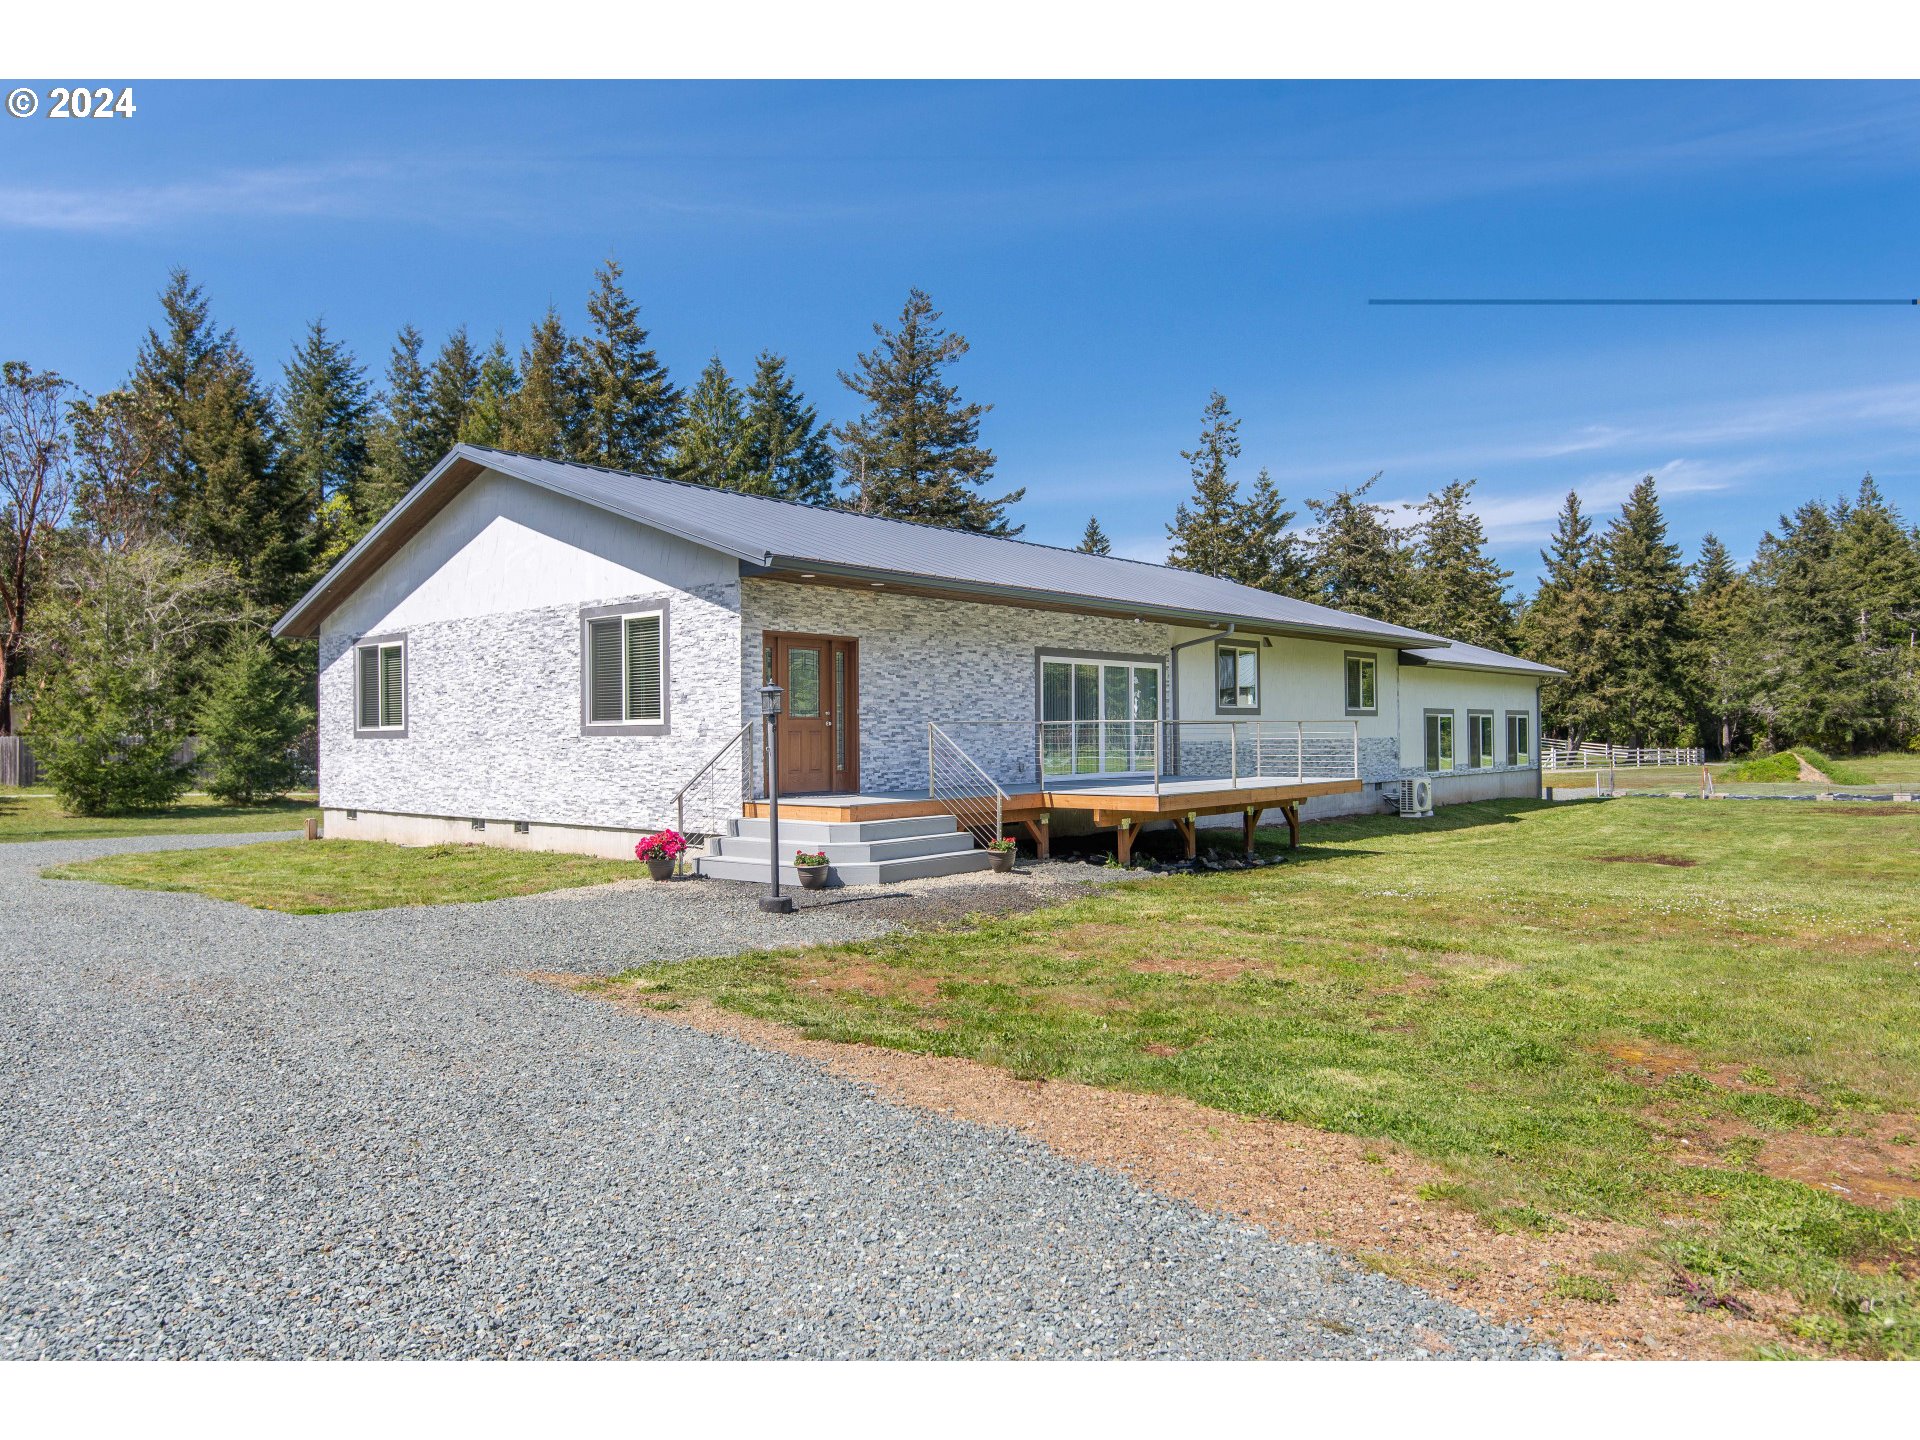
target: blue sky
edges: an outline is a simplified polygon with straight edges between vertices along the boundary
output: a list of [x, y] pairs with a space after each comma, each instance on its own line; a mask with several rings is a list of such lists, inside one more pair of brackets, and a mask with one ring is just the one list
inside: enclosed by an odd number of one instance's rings
[[975, 346], [956, 374], [966, 396], [995, 405], [984, 429], [1032, 539], [1071, 544], [1094, 511], [1125, 554], [1159, 559], [1206, 394], [1218, 386], [1243, 420], [1245, 481], [1265, 464], [1293, 502], [1384, 469], [1377, 493], [1395, 502], [1471, 476], [1498, 553], [1528, 583], [1560, 497], [1572, 486], [1604, 511], [1644, 472], [1659, 476], [1676, 537], [1691, 550], [1710, 528], [1744, 556], [1780, 510], [1875, 474], [1914, 519], [1920, 510], [1920, 309], [1385, 309], [1364, 302], [1393, 295], [1907, 296], [1920, 292], [1920, 88], [1893, 85], [581, 84], [145, 83], [130, 121], [0, 121], [0, 351], [101, 389], [124, 375], [170, 266], [187, 265], [269, 377], [316, 314], [379, 371], [396, 326], [410, 320], [436, 345], [455, 323], [517, 342], [551, 300], [577, 327], [594, 264], [618, 255], [660, 350], [683, 382], [716, 350], [738, 374], [761, 346], [784, 352], [825, 415], [847, 416], [852, 399], [834, 377], [918, 284]]

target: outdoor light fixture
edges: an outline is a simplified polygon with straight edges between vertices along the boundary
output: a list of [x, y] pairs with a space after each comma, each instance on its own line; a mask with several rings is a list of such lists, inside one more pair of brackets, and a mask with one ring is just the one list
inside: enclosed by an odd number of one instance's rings
[[780, 883], [781, 854], [779, 837], [778, 792], [778, 719], [783, 710], [784, 690], [770, 681], [760, 688], [761, 714], [766, 725], [768, 789], [770, 876], [771, 884], [770, 894], [759, 901], [759, 909], [765, 913], [791, 914], [795, 907], [792, 898], [781, 894]]

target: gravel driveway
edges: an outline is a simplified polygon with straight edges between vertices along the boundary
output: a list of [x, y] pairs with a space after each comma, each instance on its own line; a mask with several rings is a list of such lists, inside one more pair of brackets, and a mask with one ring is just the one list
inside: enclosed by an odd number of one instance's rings
[[1520, 1336], [1307, 1245], [1287, 1244], [1060, 1158], [1024, 1139], [885, 1104], [801, 1061], [630, 1013], [521, 978], [522, 970], [599, 970], [781, 934], [822, 937], [887, 924], [885, 903], [846, 903], [783, 922], [759, 916], [732, 886], [622, 887], [434, 909], [295, 918], [192, 897], [38, 879], [42, 866], [114, 850], [236, 843], [235, 836], [0, 845], [0, 1356], [1328, 1357], [1536, 1355]]

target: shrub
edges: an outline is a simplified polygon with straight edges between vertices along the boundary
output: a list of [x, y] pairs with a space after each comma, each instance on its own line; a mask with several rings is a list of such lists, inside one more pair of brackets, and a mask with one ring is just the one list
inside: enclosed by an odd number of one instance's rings
[[262, 803], [279, 797], [296, 784], [301, 770], [297, 746], [312, 718], [295, 685], [262, 636], [236, 636], [221, 652], [210, 675], [208, 692], [197, 717], [206, 789], [217, 798], [236, 804]]
[[1746, 783], [1783, 783], [1795, 781], [1800, 776], [1798, 763], [1793, 751], [1783, 751], [1775, 754], [1751, 758], [1733, 769], [1728, 778]]

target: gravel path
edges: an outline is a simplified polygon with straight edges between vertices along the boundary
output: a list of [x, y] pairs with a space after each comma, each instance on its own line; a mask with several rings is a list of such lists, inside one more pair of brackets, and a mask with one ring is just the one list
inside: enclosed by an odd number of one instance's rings
[[897, 908], [853, 897], [785, 921], [760, 916], [733, 886], [618, 887], [439, 909], [296, 918], [185, 896], [38, 879], [42, 866], [114, 850], [236, 843], [236, 836], [0, 845], [0, 1357], [877, 1356], [1509, 1357], [1540, 1354], [1520, 1336], [1308, 1245], [1290, 1245], [1060, 1158], [1024, 1139], [885, 1104], [803, 1062], [624, 1011], [521, 978], [521, 970], [598, 970], [731, 945], [875, 932]]

